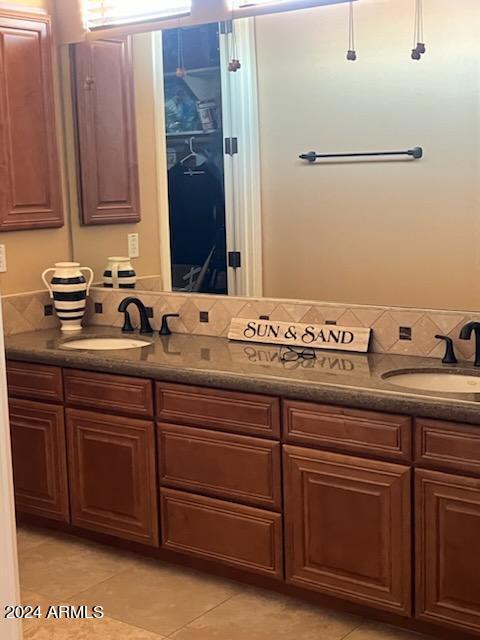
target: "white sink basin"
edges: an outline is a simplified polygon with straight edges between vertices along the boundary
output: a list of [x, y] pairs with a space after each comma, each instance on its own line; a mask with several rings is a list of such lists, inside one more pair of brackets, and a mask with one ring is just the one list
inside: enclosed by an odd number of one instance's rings
[[118, 350], [140, 348], [147, 346], [151, 343], [142, 340], [131, 338], [100, 338], [81, 338], [69, 341], [61, 345], [61, 349], [86, 350]]
[[406, 372], [390, 373], [383, 376], [390, 384], [412, 389], [435, 392], [470, 394], [480, 393], [480, 376], [448, 372], [429, 372], [420, 371], [416, 372]]

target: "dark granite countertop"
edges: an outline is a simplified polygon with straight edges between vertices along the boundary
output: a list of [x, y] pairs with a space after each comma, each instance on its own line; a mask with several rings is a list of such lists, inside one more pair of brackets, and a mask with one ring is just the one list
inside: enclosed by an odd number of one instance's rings
[[[70, 335], [54, 330], [25, 333], [5, 338], [7, 358], [12, 360], [50, 364], [65, 367], [128, 375], [166, 381], [282, 396], [286, 398], [308, 400], [322, 403], [480, 424], [480, 394], [435, 393], [404, 389], [394, 385], [382, 376], [392, 370], [409, 370], [438, 371], [445, 367], [439, 361], [427, 358], [382, 354], [353, 354], [342, 352], [318, 351], [316, 360], [284, 362], [280, 359], [280, 350], [277, 346], [235, 342], [222, 338], [194, 335], [176, 334], [166, 337], [143, 337], [133, 333], [131, 337], [142, 338], [150, 342], [149, 346], [130, 350], [100, 351], [75, 350], [61, 348], [66, 341], [81, 337], [121, 337], [121, 330], [102, 327], [87, 327], [80, 334]], [[471, 363], [460, 363], [455, 371], [480, 375]]]

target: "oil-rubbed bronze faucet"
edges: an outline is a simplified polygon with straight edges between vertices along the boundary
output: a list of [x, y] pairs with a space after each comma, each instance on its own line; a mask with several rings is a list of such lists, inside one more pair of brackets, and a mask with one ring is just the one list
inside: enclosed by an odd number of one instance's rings
[[434, 338], [444, 341], [446, 346], [445, 354], [442, 360], [442, 364], [448, 364], [450, 365], [457, 364], [457, 359], [455, 355], [453, 340], [448, 336], [437, 334]]
[[171, 331], [168, 322], [169, 318], [178, 318], [181, 316], [177, 313], [168, 313], [170, 314], [165, 314], [162, 316], [162, 320], [161, 327], [158, 335], [165, 336], [171, 335]]
[[134, 331], [129, 312], [128, 313], [128, 308], [132, 303], [136, 306], [139, 312], [141, 325], [140, 328], [140, 334], [150, 334], [154, 332], [150, 324], [146, 308], [142, 301], [137, 298], [130, 296], [122, 300], [117, 310], [125, 314], [124, 324], [121, 331], [130, 333]]
[[465, 340], [469, 340], [473, 332], [475, 335], [475, 361], [474, 365], [477, 367], [480, 367], [480, 322], [472, 321], [465, 325], [461, 330], [460, 335], [460, 339]]

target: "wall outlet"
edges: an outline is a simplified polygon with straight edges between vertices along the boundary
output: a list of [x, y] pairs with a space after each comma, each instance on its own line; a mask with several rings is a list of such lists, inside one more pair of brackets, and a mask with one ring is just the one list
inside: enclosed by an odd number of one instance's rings
[[6, 251], [6, 247], [4, 244], [0, 244], [0, 273], [6, 272], [7, 270]]
[[132, 234], [128, 234], [128, 254], [130, 258], [139, 258], [139, 233], [134, 233]]

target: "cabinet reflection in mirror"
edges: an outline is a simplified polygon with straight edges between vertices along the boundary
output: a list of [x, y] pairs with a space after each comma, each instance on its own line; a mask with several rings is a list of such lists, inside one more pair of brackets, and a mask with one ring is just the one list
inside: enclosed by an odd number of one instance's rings
[[[473, 310], [478, 307], [476, 292], [478, 229], [479, 134], [477, 109], [479, 81], [472, 61], [476, 52], [476, 27], [480, 28], [480, 6], [470, 0], [439, 0], [423, 12], [429, 46], [420, 60], [411, 60], [412, 7], [403, 0], [360, 0], [355, 6], [357, 60], [353, 63], [345, 59], [348, 4], [334, 4], [237, 20], [232, 23], [202, 25], [75, 45], [63, 62], [73, 90], [66, 95], [67, 139], [70, 143], [72, 187], [72, 220], [75, 260], [92, 266], [99, 284], [109, 255], [128, 256], [128, 234], [139, 234], [139, 258], [132, 258], [137, 290], [170, 290], [202, 293]], [[321, 159], [312, 164], [298, 158], [300, 154], [314, 150], [320, 154], [411, 149], [423, 147], [423, 159], [398, 156]]]

